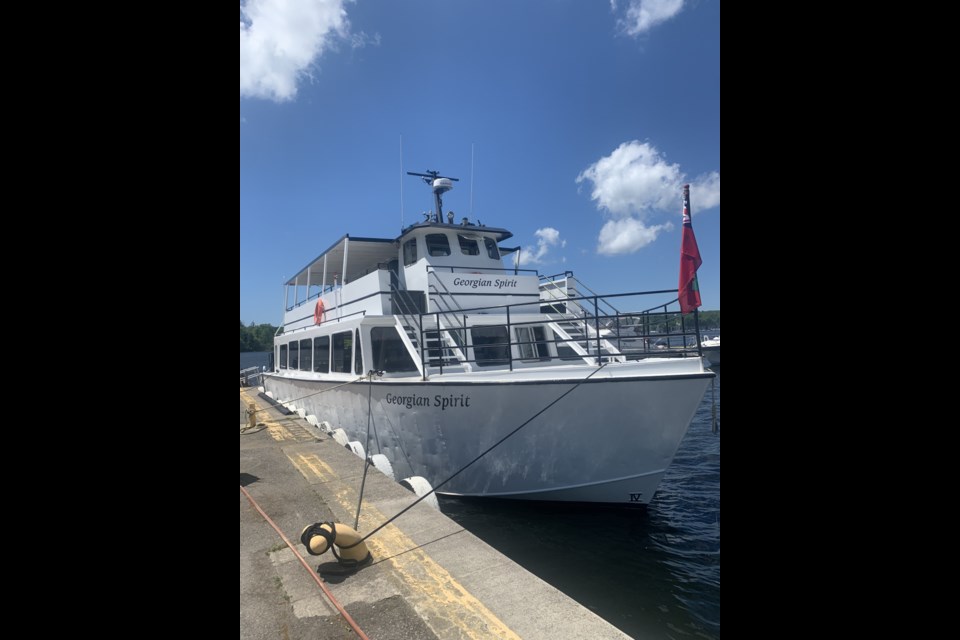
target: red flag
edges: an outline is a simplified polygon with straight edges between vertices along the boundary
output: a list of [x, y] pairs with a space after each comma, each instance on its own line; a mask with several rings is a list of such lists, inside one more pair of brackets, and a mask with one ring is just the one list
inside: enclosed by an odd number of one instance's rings
[[701, 306], [701, 302], [696, 272], [702, 262], [692, 227], [690, 212], [689, 185], [684, 185], [683, 192], [683, 220], [680, 269], [678, 292], [679, 302], [682, 314], [686, 314]]

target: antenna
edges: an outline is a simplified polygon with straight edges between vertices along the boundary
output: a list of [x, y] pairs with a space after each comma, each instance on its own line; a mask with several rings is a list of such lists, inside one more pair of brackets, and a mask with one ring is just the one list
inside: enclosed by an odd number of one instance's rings
[[474, 174], [474, 143], [471, 143], [471, 174], [470, 183], [471, 181], [470, 190], [470, 205], [469, 209], [470, 217], [473, 218], [473, 196]]
[[459, 178], [440, 176], [438, 171], [426, 170], [426, 173], [405, 172], [409, 175], [421, 177], [426, 184], [430, 185], [435, 197], [436, 209], [434, 217], [435, 222], [442, 223], [442, 203], [441, 194], [451, 190], [453, 186], [451, 181], [459, 181]]
[[403, 189], [403, 182], [402, 139], [402, 134], [400, 134], [400, 193], [401, 215], [401, 226], [400, 228], [402, 234], [404, 225], [404, 212]]

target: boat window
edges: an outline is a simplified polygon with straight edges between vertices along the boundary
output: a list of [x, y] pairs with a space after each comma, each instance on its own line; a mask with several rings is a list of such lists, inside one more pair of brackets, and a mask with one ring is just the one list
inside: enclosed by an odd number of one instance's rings
[[417, 262], [417, 239], [413, 238], [404, 243], [403, 248], [404, 265], [408, 266]]
[[396, 327], [373, 327], [371, 331], [371, 344], [373, 364], [374, 369], [386, 372], [396, 372], [417, 371], [416, 366], [409, 352], [401, 339]]
[[518, 345], [521, 359], [529, 360], [533, 359], [548, 360], [549, 356], [548, 346], [545, 340], [545, 332], [542, 326], [516, 327]]
[[463, 254], [473, 256], [480, 254], [477, 239], [460, 234], [458, 234], [459, 245]]
[[500, 260], [500, 256], [498, 248], [494, 240], [488, 237], [484, 237], [484, 242], [488, 255], [491, 259]]
[[299, 360], [298, 355], [299, 353], [298, 342], [294, 341], [289, 343], [289, 369], [299, 369]]
[[352, 345], [353, 339], [352, 332], [341, 332], [333, 335], [332, 366], [332, 371], [348, 373], [352, 371]]
[[360, 332], [357, 328], [355, 335], [355, 374], [360, 375], [364, 374], [363, 367], [363, 362], [361, 346]]
[[282, 344], [284, 345], [280, 345], [280, 349], [279, 366], [280, 369], [287, 369], [287, 344]]
[[314, 372], [329, 373], [330, 336], [322, 336], [314, 339], [314, 351], [313, 360]]
[[488, 326], [486, 327], [474, 327], [471, 331], [475, 358], [477, 366], [491, 366], [509, 364], [509, 350], [507, 326]]
[[429, 256], [450, 256], [450, 251], [449, 242], [446, 234], [429, 234], [426, 236], [427, 252]]
[[309, 371], [311, 370], [312, 351], [311, 339], [300, 340], [300, 370]]

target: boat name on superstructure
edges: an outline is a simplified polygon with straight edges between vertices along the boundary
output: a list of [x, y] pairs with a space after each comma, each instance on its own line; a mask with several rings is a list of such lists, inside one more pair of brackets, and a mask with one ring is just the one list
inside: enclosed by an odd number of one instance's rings
[[492, 287], [496, 289], [509, 288], [516, 288], [518, 285], [518, 279], [483, 279], [479, 278], [475, 279], [458, 278], [453, 278], [453, 285], [476, 289], [479, 287]]

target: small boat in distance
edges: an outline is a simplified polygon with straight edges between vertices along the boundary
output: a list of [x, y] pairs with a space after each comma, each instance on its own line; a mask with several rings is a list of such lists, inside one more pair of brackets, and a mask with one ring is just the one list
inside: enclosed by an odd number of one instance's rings
[[706, 339], [701, 342], [701, 350], [703, 355], [711, 365], [720, 365], [720, 336], [718, 335], [714, 338], [710, 338]]
[[[635, 505], [649, 504], [687, 429], [714, 373], [705, 367], [696, 341], [696, 314], [680, 315], [676, 290], [596, 295], [569, 271], [551, 276], [504, 265], [503, 258], [520, 249], [502, 246], [512, 232], [443, 214], [441, 198], [457, 181], [430, 171], [419, 175], [432, 189], [436, 209], [422, 222], [403, 228], [398, 237], [364, 238], [343, 236], [286, 282], [284, 322], [275, 339], [272, 370], [264, 374], [263, 384], [270, 397], [330, 425], [326, 430], [358, 455], [388, 461], [394, 476], [412, 486], [433, 485], [441, 494], [530, 500]], [[664, 358], [651, 349], [628, 355], [617, 344], [628, 329], [635, 338], [666, 332], [691, 347]]]

